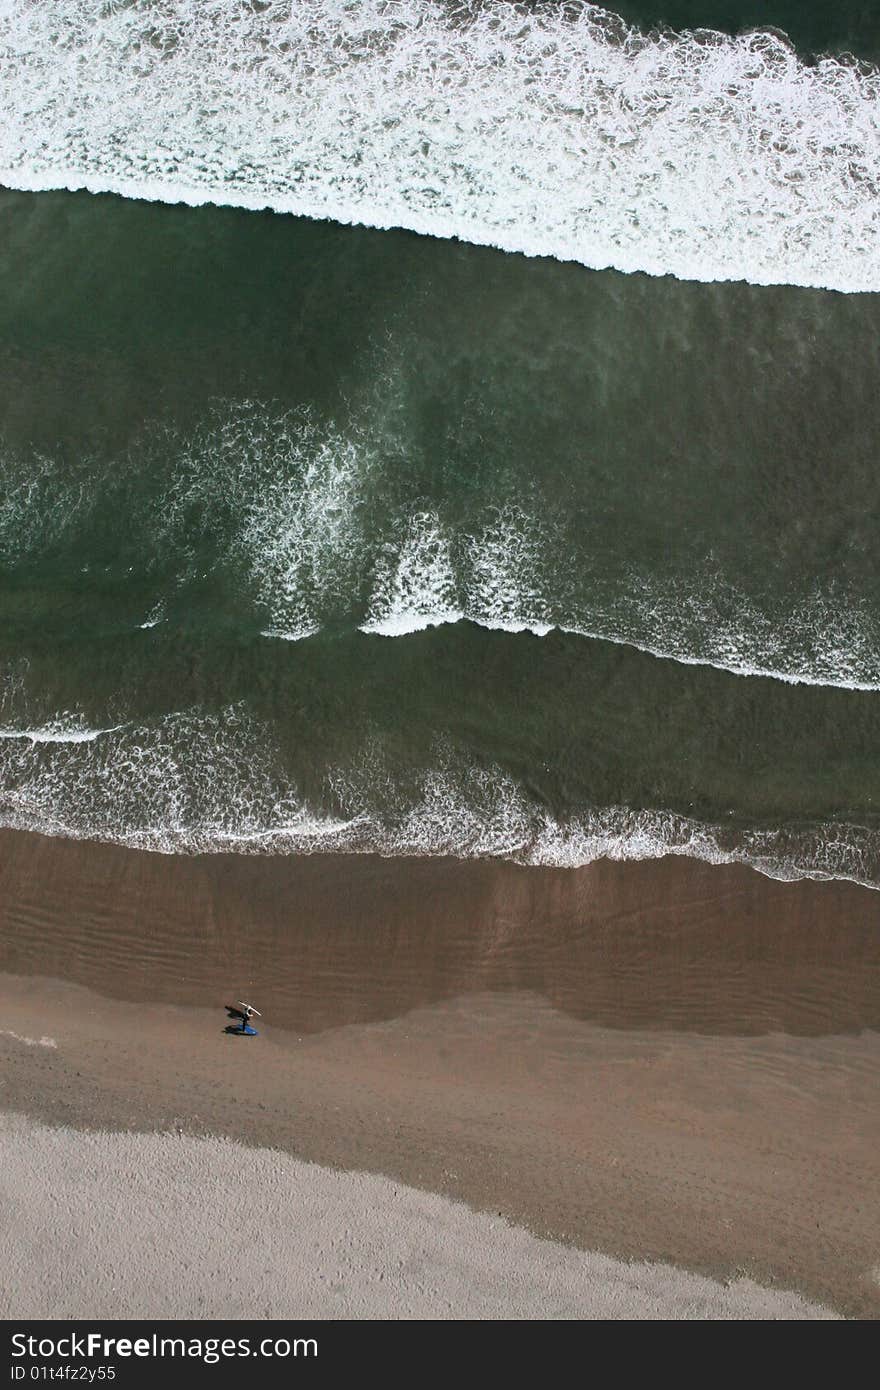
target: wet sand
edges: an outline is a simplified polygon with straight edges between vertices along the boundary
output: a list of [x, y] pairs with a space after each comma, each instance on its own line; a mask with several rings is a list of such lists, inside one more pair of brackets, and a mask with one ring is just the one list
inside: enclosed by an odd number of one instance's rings
[[[778, 884], [750, 871], [672, 859], [641, 864], [600, 863], [578, 871], [522, 869], [506, 864], [360, 858], [174, 858], [7, 832], [0, 834], [0, 1053], [4, 1060], [3, 1107], [47, 1123], [94, 1129], [228, 1136], [328, 1166], [379, 1174], [522, 1225], [539, 1236], [625, 1259], [663, 1261], [726, 1281], [743, 1274], [768, 1287], [792, 1289], [848, 1315], [877, 1316], [880, 1300], [880, 895], [848, 884]], [[225, 1037], [223, 1004], [249, 996], [266, 1015], [258, 1040]]]

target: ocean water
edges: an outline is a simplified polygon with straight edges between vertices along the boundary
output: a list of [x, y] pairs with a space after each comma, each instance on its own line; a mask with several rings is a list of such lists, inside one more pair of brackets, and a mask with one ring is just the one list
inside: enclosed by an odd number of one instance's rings
[[281, 3], [0, 1], [0, 595], [0, 823], [161, 849], [302, 852], [329, 848], [504, 857], [560, 865], [673, 852], [750, 863], [775, 876], [833, 876], [880, 884], [880, 469], [880, 307], [880, 28], [863, 5], [631, 4], [618, 15], [586, 4]]
[[439, 0], [69, 0], [4, 0], [0, 13], [6, 113], [0, 125], [0, 182], [19, 189], [82, 188], [173, 202], [230, 204], [414, 231], [604, 267], [714, 281], [733, 279], [860, 290], [880, 289], [880, 223], [878, 217], [880, 75], [851, 56], [832, 55], [806, 63], [786, 37], [771, 32], [643, 31], [591, 4], [443, 3]]

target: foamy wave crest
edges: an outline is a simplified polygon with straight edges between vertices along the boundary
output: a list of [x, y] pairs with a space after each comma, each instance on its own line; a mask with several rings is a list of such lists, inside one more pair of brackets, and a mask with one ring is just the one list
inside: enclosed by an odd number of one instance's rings
[[398, 554], [391, 549], [390, 560], [380, 566], [370, 613], [362, 628], [388, 636], [398, 636], [430, 626], [459, 621], [464, 616], [456, 601], [456, 582], [450, 545], [435, 514], [421, 512], [412, 518]]
[[347, 765], [327, 771], [324, 805], [311, 805], [286, 773], [271, 731], [235, 705], [215, 715], [182, 713], [110, 734], [107, 739], [72, 744], [0, 743], [0, 825], [54, 835], [101, 840], [158, 852], [312, 853], [333, 852], [504, 858], [523, 864], [576, 867], [604, 858], [635, 860], [678, 854], [714, 863], [745, 863], [777, 879], [841, 878], [880, 887], [880, 834], [871, 828], [838, 824], [760, 829], [716, 826], [665, 810], [631, 810], [623, 806], [587, 807], [561, 821], [500, 767], [480, 765], [439, 741], [426, 768], [400, 771], [376, 743]]
[[75, 711], [64, 711], [35, 723], [28, 715], [32, 705], [32, 695], [28, 680], [30, 665], [27, 659], [20, 659], [0, 668], [0, 740], [34, 744], [67, 744], [90, 743], [106, 735], [117, 732], [126, 726], [122, 723], [97, 728], [91, 727], [81, 714]]
[[545, 568], [550, 540], [539, 521], [530, 521], [520, 509], [511, 504], [491, 509], [483, 527], [455, 538], [448, 533], [436, 512], [422, 511], [411, 516], [395, 542], [389, 543], [376, 563], [370, 608], [361, 630], [387, 636], [399, 636], [428, 627], [467, 619], [489, 629], [544, 635], [560, 623], [547, 617], [553, 603], [548, 592], [543, 591], [537, 576]]
[[370, 446], [356, 437], [317, 431], [306, 415], [278, 416], [252, 409], [245, 417], [248, 431], [247, 457], [259, 459], [259, 483], [242, 508], [236, 546], [246, 558], [259, 600], [272, 622], [264, 634], [294, 640], [318, 631], [322, 615], [346, 609], [357, 593], [359, 569], [366, 544], [363, 522], [364, 496], [375, 462]]
[[[232, 584], [237, 603], [251, 604], [254, 629], [268, 638], [299, 640], [332, 627], [400, 637], [424, 628], [467, 620], [491, 630], [545, 635], [552, 630], [631, 646], [661, 658], [797, 683], [865, 690], [880, 690], [880, 625], [876, 605], [847, 586], [826, 578], [806, 592], [762, 594], [760, 574], [751, 593], [705, 562], [674, 578], [622, 568], [614, 549], [597, 555], [538, 493], [501, 484], [475, 491], [466, 516], [449, 514], [456, 500], [439, 487], [430, 501], [422, 496], [406, 446], [368, 420], [339, 427], [304, 410], [286, 411], [257, 401], [219, 402], [188, 436], [156, 427], [126, 456], [95, 466], [91, 476], [65, 489], [63, 468], [52, 460], [32, 460], [35, 495], [26, 491], [27, 460], [6, 458], [16, 489], [0, 507], [0, 562], [30, 560], [65, 537], [72, 546], [77, 526], [88, 529], [92, 507], [105, 506], [110, 488], [123, 493], [128, 479], [155, 474], [161, 483], [129, 513], [133, 539], [124, 560], [166, 590], [146, 613], [136, 608], [134, 626], [147, 631], [168, 621], [168, 598], [209, 563]], [[34, 717], [29, 703], [5, 710], [0, 690], [0, 734], [61, 737], [48, 714]], [[78, 733], [75, 722], [63, 725], [69, 736], [96, 737], [106, 730]]]
[[859, 291], [880, 289], [878, 72], [845, 57], [804, 65], [780, 36], [761, 32], [733, 38], [710, 32], [644, 35], [595, 5], [440, 4], [433, 0], [280, 0], [245, 7], [236, 0], [116, 0], [5, 0], [0, 9], [0, 181], [20, 189], [83, 188], [167, 201], [214, 202], [415, 231], [605, 267], [702, 280], [742, 279]]
[[33, 728], [0, 727], [0, 739], [13, 740], [24, 740], [33, 743], [76, 743], [91, 742], [106, 734], [115, 732], [125, 726], [119, 725], [96, 729], [85, 727], [77, 716], [62, 716], [44, 726]]
[[[498, 857], [529, 865], [579, 867], [600, 859], [639, 860], [677, 854], [715, 864], [744, 863], [778, 880], [841, 878], [880, 887], [880, 835], [871, 828], [837, 824], [759, 829], [723, 827], [665, 810], [633, 810], [624, 806], [591, 807], [559, 820], [500, 767], [473, 763], [439, 740], [430, 765], [402, 794], [377, 745], [369, 748], [358, 763], [328, 778], [339, 803], [346, 808], [354, 834], [339, 848], [365, 850], [390, 855], [450, 855], [456, 857]], [[385, 809], [380, 825], [371, 807], [379, 797]]]
[[70, 837], [105, 840], [145, 849], [190, 852], [268, 846], [279, 836], [289, 850], [316, 848], [347, 829], [345, 822], [308, 810], [280, 769], [284, 765], [270, 733], [238, 705], [210, 715], [195, 711], [167, 715], [149, 724], [131, 725], [98, 739], [71, 741], [17, 739], [0, 745], [0, 820], [4, 825]]
[[492, 513], [482, 528], [454, 537], [445, 530], [436, 512], [416, 512], [376, 563], [372, 600], [361, 630], [391, 637], [466, 619], [488, 629], [544, 635], [554, 629], [579, 636], [631, 646], [655, 656], [684, 664], [707, 665], [739, 675], [763, 675], [793, 683], [868, 690], [880, 689], [880, 655], [875, 620], [867, 607], [832, 589], [814, 591], [806, 600], [772, 616], [714, 572], [695, 573], [676, 585], [633, 573], [611, 586], [572, 583], [571, 570], [578, 567], [569, 547], [557, 542], [550, 524], [509, 505]]

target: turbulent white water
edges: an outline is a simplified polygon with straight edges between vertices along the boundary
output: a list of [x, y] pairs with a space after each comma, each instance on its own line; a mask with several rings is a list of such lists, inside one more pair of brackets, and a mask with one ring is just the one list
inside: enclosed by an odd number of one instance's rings
[[[468, 620], [491, 630], [545, 635], [554, 630], [634, 647], [657, 657], [794, 683], [862, 690], [880, 690], [880, 629], [869, 601], [824, 578], [806, 596], [777, 594], [769, 607], [760, 597], [760, 574], [752, 592], [708, 562], [670, 579], [622, 563], [614, 546], [603, 556], [558, 531], [558, 519], [542, 510], [540, 496], [475, 507], [466, 522], [445, 520], [439, 509], [401, 496], [397, 457], [407, 466], [404, 446], [366, 426], [343, 431], [316, 423], [308, 412], [290, 412], [249, 401], [220, 403], [193, 435], [180, 436], [161, 428], [132, 454], [96, 469], [90, 483], [68, 483], [63, 462], [40, 458], [33, 488], [24, 485], [30, 461], [0, 450], [0, 558], [13, 566], [75, 536], [88, 522], [91, 509], [106, 506], [107, 488], [154, 469], [153, 452], [173, 461], [167, 483], [138, 504], [125, 494], [140, 534], [140, 549], [129, 554], [145, 576], [162, 555], [180, 569], [174, 584], [185, 581], [193, 560], [192, 516], [211, 540], [220, 565], [233, 565], [247, 580], [235, 601], [252, 604], [254, 626], [268, 638], [300, 641], [333, 624], [396, 638], [432, 626]], [[136, 624], [145, 631], [165, 622], [166, 608], [161, 598]], [[26, 731], [0, 717], [0, 735], [24, 737]]]
[[553, 518], [516, 500], [479, 509], [466, 526], [446, 524], [437, 510], [423, 506], [406, 512], [385, 497], [394, 472], [387, 456], [406, 449], [366, 428], [343, 433], [317, 426], [308, 415], [282, 413], [254, 402], [227, 404], [179, 449], [179, 479], [156, 508], [161, 527], [175, 536], [176, 519], [197, 506], [208, 518], [221, 500], [235, 515], [231, 547], [249, 572], [259, 601], [270, 620], [263, 634], [293, 640], [312, 635], [329, 622], [348, 624], [364, 602], [363, 630], [392, 637], [466, 619], [492, 630], [544, 635], [553, 630], [629, 645], [661, 658], [797, 683], [867, 690], [880, 689], [880, 649], [875, 616], [866, 603], [839, 590], [828, 579], [805, 599], [779, 602], [772, 614], [715, 568], [694, 569], [672, 583], [629, 566], [622, 577], [592, 588], [586, 569], [593, 556], [581, 554], [556, 533]]
[[33, 743], [74, 743], [91, 742], [105, 734], [115, 732], [124, 726], [119, 725], [101, 729], [91, 729], [83, 726], [76, 720], [69, 723], [62, 718], [37, 728], [0, 728], [0, 739], [29, 741]]
[[732, 829], [661, 810], [634, 811], [622, 806], [594, 807], [559, 823], [500, 767], [475, 765], [440, 741], [433, 747], [427, 766], [401, 782], [378, 744], [367, 745], [353, 763], [326, 771], [325, 792], [340, 809], [334, 814], [314, 809], [279, 771], [280, 760], [271, 729], [257, 723], [239, 706], [214, 716], [184, 712], [76, 744], [14, 740], [0, 744], [0, 825], [163, 852], [336, 852], [505, 858], [522, 864], [576, 867], [603, 858], [638, 860], [678, 854], [714, 863], [746, 863], [774, 879], [844, 878], [876, 887], [880, 884], [880, 834], [867, 828], [829, 824], [811, 828]]
[[[548, 584], [545, 591], [534, 579], [539, 566], [548, 577], [547, 555], [553, 555], [553, 539], [538, 522], [509, 506], [483, 530], [453, 543], [435, 514], [419, 512], [411, 518], [400, 547], [378, 571], [370, 612], [361, 630], [391, 637], [466, 619], [491, 630], [545, 635], [553, 630], [633, 647], [652, 655], [690, 665], [707, 665], [739, 675], [768, 676], [791, 683], [865, 690], [880, 690], [880, 654], [870, 635], [871, 614], [833, 592], [817, 590], [806, 603], [790, 607], [773, 622], [752, 599], [713, 571], [695, 572], [674, 586], [633, 572], [619, 587], [610, 608], [584, 594], [580, 603], [565, 600], [563, 584]], [[569, 561], [562, 549], [559, 562], [560, 581]]]
[[0, 0], [0, 182], [19, 189], [80, 188], [174, 202], [230, 204], [421, 232], [605, 267], [707, 281], [733, 279], [860, 291], [880, 289], [880, 74], [848, 59], [826, 58], [808, 67], [778, 35], [643, 34], [594, 5], [441, 4], [428, 0], [275, 0], [249, 6], [230, 0]]

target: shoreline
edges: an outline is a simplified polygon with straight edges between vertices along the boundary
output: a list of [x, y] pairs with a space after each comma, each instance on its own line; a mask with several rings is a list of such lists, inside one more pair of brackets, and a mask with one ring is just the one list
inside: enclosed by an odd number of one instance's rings
[[[581, 870], [538, 870], [488, 861], [172, 857], [3, 831], [0, 835], [0, 1052], [7, 1066], [0, 1107], [55, 1126], [232, 1138], [343, 1171], [371, 1173], [458, 1201], [565, 1245], [628, 1260], [661, 1262], [726, 1281], [745, 1275], [766, 1287], [788, 1288], [853, 1317], [880, 1313], [880, 1219], [873, 1196], [880, 1178], [880, 1107], [875, 1096], [880, 1047], [880, 911], [874, 891], [840, 883], [778, 883], [749, 870], [674, 860], [595, 864]], [[264, 1015], [257, 1040], [226, 1038], [224, 1004], [249, 996]]]
[[806, 1036], [880, 1029], [880, 894], [844, 880], [774, 880], [744, 865], [715, 865], [676, 856], [637, 861], [600, 860], [578, 869], [520, 866], [500, 859], [382, 858], [374, 855], [174, 855], [0, 829], [0, 971], [65, 979], [118, 999], [216, 1007], [231, 988], [247, 988], [261, 997], [274, 1024], [300, 1033], [387, 1018], [467, 992], [532, 989], [565, 1014], [612, 1028], [668, 1028], [719, 1035], [782, 1032]]

